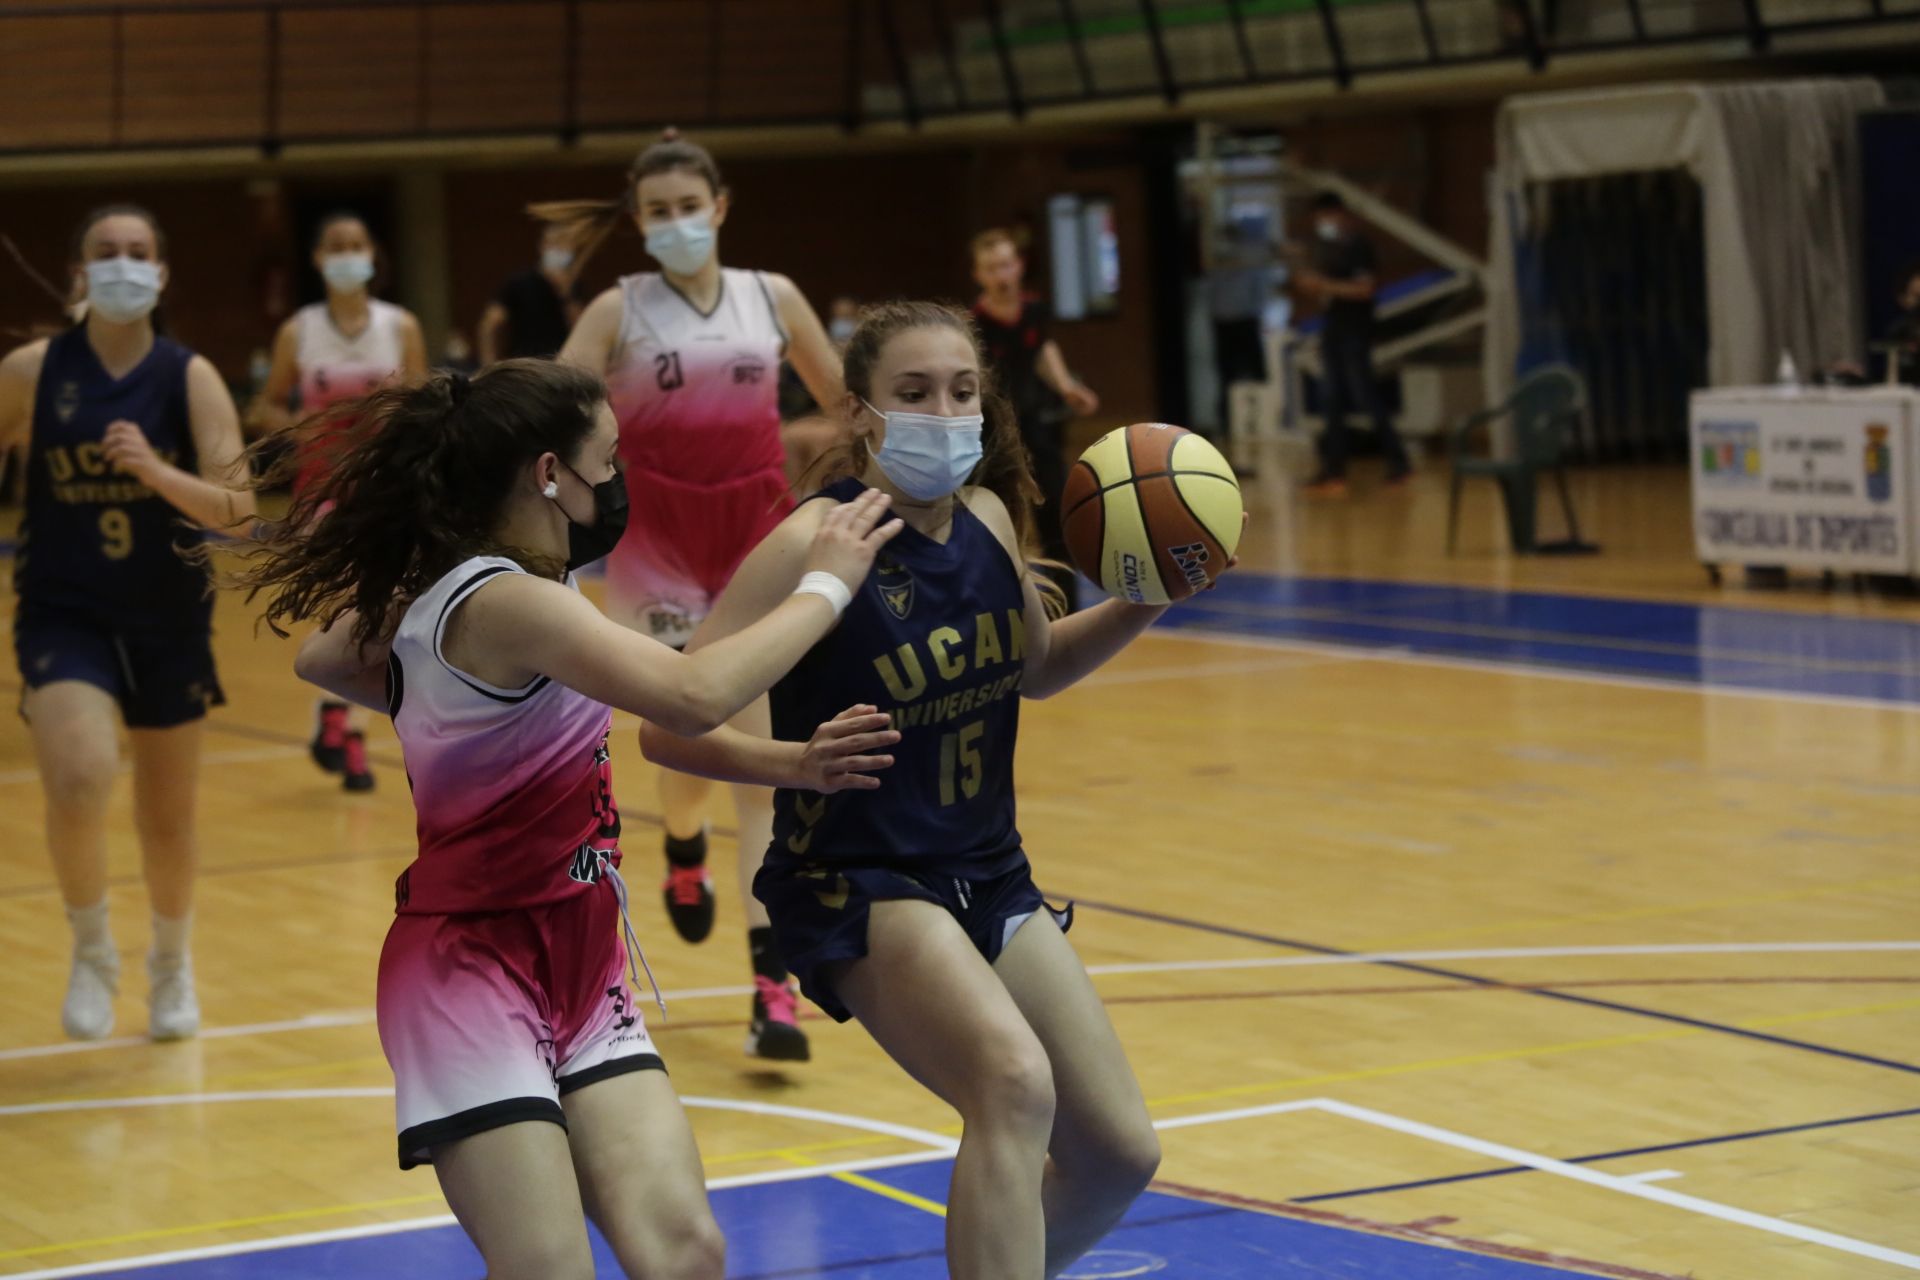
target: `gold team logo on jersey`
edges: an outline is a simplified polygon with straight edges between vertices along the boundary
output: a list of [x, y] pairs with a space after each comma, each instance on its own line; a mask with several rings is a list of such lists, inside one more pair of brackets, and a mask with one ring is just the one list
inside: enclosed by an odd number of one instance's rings
[[55, 396], [54, 405], [55, 411], [62, 425], [69, 423], [79, 407], [80, 399], [80, 389], [76, 382], [68, 381], [61, 384]]
[[911, 612], [914, 600], [915, 584], [911, 573], [896, 560], [884, 555], [876, 560], [874, 572], [875, 582], [883, 601], [896, 618], [905, 620]]

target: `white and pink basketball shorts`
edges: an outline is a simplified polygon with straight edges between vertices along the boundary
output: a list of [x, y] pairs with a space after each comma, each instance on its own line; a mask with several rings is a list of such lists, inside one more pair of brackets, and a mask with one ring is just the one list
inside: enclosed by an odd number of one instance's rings
[[403, 1169], [431, 1162], [433, 1148], [522, 1120], [566, 1124], [561, 1097], [622, 1073], [665, 1069], [625, 980], [626, 957], [612, 880], [603, 880], [559, 903], [485, 915], [397, 915], [387, 937], [378, 970], [377, 1029], [395, 1077], [399, 1160]]

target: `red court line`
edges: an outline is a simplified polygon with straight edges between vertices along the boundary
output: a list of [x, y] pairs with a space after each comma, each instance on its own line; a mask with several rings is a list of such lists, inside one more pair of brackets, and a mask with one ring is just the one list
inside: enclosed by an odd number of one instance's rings
[[1273, 1215], [1373, 1233], [1418, 1243], [1581, 1272], [1614, 1280], [1690, 1280], [1691, 1277], [1651, 1271], [1435, 1231], [1420, 1224], [1388, 1224], [1337, 1213], [1156, 1179], [1150, 1189], [1172, 1196], [1263, 1212]]

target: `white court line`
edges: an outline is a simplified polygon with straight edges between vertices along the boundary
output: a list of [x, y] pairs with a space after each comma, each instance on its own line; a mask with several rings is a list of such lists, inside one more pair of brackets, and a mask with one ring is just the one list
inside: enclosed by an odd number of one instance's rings
[[[301, 1018], [203, 1029], [197, 1034], [196, 1040], [232, 1038], [292, 1031], [361, 1025], [374, 1021], [372, 1009], [348, 1012], [313, 1014]], [[0, 1061], [7, 1061], [131, 1047], [155, 1045], [149, 1037], [128, 1036], [94, 1041], [70, 1041], [38, 1046], [26, 1046], [0, 1050]]]
[[[391, 1086], [366, 1086], [244, 1091], [228, 1091], [61, 1100], [0, 1106], [0, 1117], [184, 1105], [347, 1099], [392, 1098], [394, 1091]], [[781, 1117], [830, 1124], [914, 1142], [950, 1156], [959, 1150], [958, 1140], [929, 1130], [829, 1111], [756, 1101], [724, 1099], [690, 1095], [679, 1098], [683, 1107]]]
[[1283, 640], [1191, 627], [1144, 631], [1143, 638], [1167, 640], [1185, 639], [1210, 644], [1345, 657], [1350, 660], [1382, 662], [1531, 677], [1675, 693], [1803, 703], [1824, 706], [1920, 713], [1920, 703], [1852, 695], [1822, 694], [1644, 678], [1522, 662], [1503, 662], [1423, 654], [1401, 646], [1376, 648], [1300, 640]]
[[[1086, 966], [1093, 976], [1303, 967], [1319, 967], [1397, 962], [1410, 963], [1435, 960], [1512, 959], [1654, 955], [1747, 955], [1817, 953], [1895, 953], [1920, 951], [1920, 941], [1864, 941], [1856, 942], [1784, 942], [1620, 945], [1383, 952], [1156, 962], [1116, 963]], [[197, 1039], [208, 1040], [322, 1028], [361, 1025], [374, 1021], [372, 1010], [310, 1015], [305, 1018], [203, 1029]], [[0, 1062], [153, 1045], [150, 1039], [130, 1036], [96, 1041], [83, 1041], [0, 1049]], [[737, 985], [667, 990], [663, 994], [669, 1000], [730, 998], [753, 993], [753, 987]]]
[[[1165, 1131], [1315, 1109], [1613, 1191], [1790, 1238], [1920, 1271], [1920, 1257], [1822, 1230], [1647, 1185], [1634, 1176], [1612, 1175], [1371, 1109], [1323, 1098], [1284, 1102], [1155, 1121], [1154, 1128]], [[940, 1144], [941, 1149], [895, 1157], [736, 1176], [707, 1181], [712, 1189], [815, 1178], [839, 1173], [935, 1161], [948, 1157], [951, 1139], [925, 1131], [852, 1116], [773, 1104], [690, 1098], [682, 1100], [690, 1106], [721, 1102], [725, 1109], [793, 1115], [875, 1132], [895, 1132], [912, 1140]], [[450, 1225], [451, 1217], [441, 1216], [164, 1253], [19, 1274], [11, 1280], [49, 1280], [173, 1262], [272, 1250], [304, 1244], [397, 1233]]]
[[1759, 943], [1646, 944], [1547, 947], [1393, 951], [1184, 961], [1121, 963], [1086, 966], [1088, 974], [1097, 975], [1331, 966], [1461, 960], [1534, 959], [1609, 956], [1734, 955], [1821, 953], [1876, 953], [1920, 951], [1920, 941], [1865, 941], [1857, 942], [1781, 942]]
[[1666, 1181], [1680, 1178], [1684, 1175], [1680, 1171], [1672, 1170], [1654, 1170], [1636, 1174], [1620, 1175], [1623, 1181], [1646, 1183], [1658, 1181]]
[[391, 1098], [393, 1088], [368, 1086], [275, 1090], [215, 1092], [60, 1100], [0, 1106], [0, 1117], [199, 1104], [375, 1098]]
[[[5, 1280], [51, 1280], [244, 1254], [268, 1252], [307, 1245], [419, 1231], [456, 1225], [456, 1218], [447, 1214], [187, 1249], [6, 1275]], [[951, 1158], [947, 1151], [928, 1151], [902, 1155], [707, 1179], [706, 1186], [711, 1191], [832, 1176], [921, 1164]]]
[[912, 1141], [947, 1154], [953, 1154], [959, 1150], [959, 1140], [932, 1131], [840, 1113], [757, 1101], [724, 1099], [699, 1096], [683, 1096], [679, 1101], [690, 1108], [739, 1112], [822, 1122]]
[[1316, 1108], [1379, 1127], [1414, 1136], [1605, 1189], [1773, 1234], [1884, 1262], [1910, 1270], [1920, 1271], [1920, 1255], [1911, 1254], [1789, 1221], [1714, 1202], [1497, 1143], [1331, 1099], [1319, 1099]]
[[[202, 1029], [194, 1039], [207, 1040], [304, 1030], [361, 1025], [373, 1022], [376, 1014], [371, 1009], [347, 1012], [310, 1015], [304, 1018]], [[126, 1036], [94, 1041], [73, 1041], [42, 1045], [0, 1049], [0, 1062], [151, 1045], [156, 1043], [146, 1037]], [[670, 1000], [734, 997], [753, 994], [755, 988], [744, 985], [664, 990], [663, 997]]]
[[[912, 1141], [930, 1147], [928, 1151], [798, 1168], [773, 1170], [706, 1179], [707, 1188], [714, 1190], [809, 1179], [919, 1164], [950, 1158], [958, 1148], [957, 1140], [934, 1132], [848, 1114], [762, 1102], [689, 1096], [679, 1099], [687, 1108], [744, 1112], [816, 1121]], [[45, 1280], [294, 1247], [304, 1245], [415, 1231], [454, 1225], [451, 1214], [427, 1217], [210, 1246], [15, 1274], [7, 1280]], [[391, 1096], [392, 1090], [336, 1090], [271, 1091], [249, 1094], [182, 1096], [179, 1101], [285, 1100], [294, 1098]], [[124, 1105], [145, 1105], [166, 1099], [97, 1100]]]
[[1297, 1111], [1316, 1109], [1321, 1105], [1318, 1099], [1306, 1099], [1158, 1120], [1151, 1122], [1154, 1129], [1163, 1131], [1263, 1117]]

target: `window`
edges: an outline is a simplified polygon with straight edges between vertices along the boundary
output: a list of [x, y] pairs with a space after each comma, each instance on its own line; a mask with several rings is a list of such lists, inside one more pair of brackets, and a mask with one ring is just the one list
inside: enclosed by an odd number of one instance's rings
[[1073, 320], [1116, 313], [1120, 281], [1120, 258], [1111, 199], [1058, 194], [1048, 201], [1048, 222], [1052, 269], [1053, 310], [1060, 319]]

